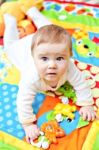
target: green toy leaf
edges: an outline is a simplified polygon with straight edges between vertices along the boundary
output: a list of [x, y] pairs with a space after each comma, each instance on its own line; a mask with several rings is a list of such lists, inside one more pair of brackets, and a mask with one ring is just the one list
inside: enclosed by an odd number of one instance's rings
[[57, 91], [58, 92], [62, 93], [63, 95], [64, 96], [68, 98], [71, 98], [75, 104], [76, 100], [76, 95], [74, 90], [71, 84], [67, 81], [66, 80], [65, 84], [60, 87]]

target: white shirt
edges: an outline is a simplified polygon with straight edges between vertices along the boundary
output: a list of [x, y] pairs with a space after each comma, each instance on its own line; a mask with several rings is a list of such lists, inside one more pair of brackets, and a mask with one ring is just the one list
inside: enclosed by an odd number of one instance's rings
[[47, 90], [55, 91], [62, 85], [68, 80], [75, 90], [77, 98], [77, 100], [76, 104], [79, 106], [84, 106], [91, 105], [93, 104], [92, 93], [91, 95], [91, 90], [87, 84], [87, 83], [82, 75], [82, 74], [73, 63], [70, 59], [70, 62], [68, 68], [68, 72], [65, 74], [63, 76], [59, 82], [56, 88], [53, 88], [49, 86], [43, 81], [40, 78], [36, 68], [35, 64], [31, 55], [31, 45], [33, 34], [30, 35], [17, 41], [16, 41], [8, 47], [6, 49], [8, 56], [12, 62], [12, 63], [16, 65], [16, 67], [20, 70], [21, 74], [21, 80], [19, 84], [19, 89], [17, 97], [17, 107], [19, 119], [22, 124], [26, 124], [31, 123], [36, 120], [36, 117], [34, 113], [33, 112], [32, 104], [35, 96], [37, 92], [44, 91], [49, 91]]

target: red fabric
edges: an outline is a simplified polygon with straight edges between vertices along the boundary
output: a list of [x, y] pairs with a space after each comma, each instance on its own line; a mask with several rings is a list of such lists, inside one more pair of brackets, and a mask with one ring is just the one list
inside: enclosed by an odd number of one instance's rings
[[99, 4], [92, 4], [89, 2], [90, 3], [80, 2], [75, 2], [63, 0], [44, 0], [47, 1], [56, 2], [64, 4], [68, 3], [68, 4], [72, 3], [70, 4], [79, 4], [82, 5], [80, 4], [88, 6], [99, 7]]
[[3, 45], [3, 38], [0, 38], [0, 45]]

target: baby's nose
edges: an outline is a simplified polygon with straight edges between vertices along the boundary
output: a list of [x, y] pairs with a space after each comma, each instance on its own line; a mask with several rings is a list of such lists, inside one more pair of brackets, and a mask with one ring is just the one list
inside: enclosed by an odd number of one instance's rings
[[56, 68], [56, 64], [55, 61], [50, 61], [49, 64], [49, 68], [54, 69]]

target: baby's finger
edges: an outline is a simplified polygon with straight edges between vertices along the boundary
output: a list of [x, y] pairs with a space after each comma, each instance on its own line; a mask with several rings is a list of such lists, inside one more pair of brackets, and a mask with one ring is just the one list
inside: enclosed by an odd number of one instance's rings
[[30, 143], [30, 139], [27, 135], [26, 137], [26, 142], [29, 143]]
[[83, 120], [87, 120], [87, 113], [84, 113], [83, 111], [82, 116]]
[[91, 118], [92, 118], [91, 121], [93, 121], [96, 117], [96, 113], [94, 113], [96, 112], [92, 113]]
[[34, 131], [37, 136], [39, 136], [40, 132], [39, 128], [38, 130], [36, 130]]
[[83, 113], [83, 112], [80, 108], [79, 113], [82, 117]]
[[33, 130], [35, 131], [31, 131], [30, 135], [29, 135], [31, 139], [34, 139], [38, 138], [39, 134], [38, 130]]
[[36, 134], [31, 132], [30, 137], [29, 135], [30, 139], [34, 140], [38, 137], [37, 136]]
[[88, 113], [87, 114], [87, 121], [91, 121], [92, 119], [92, 114], [94, 119], [94, 114]]

